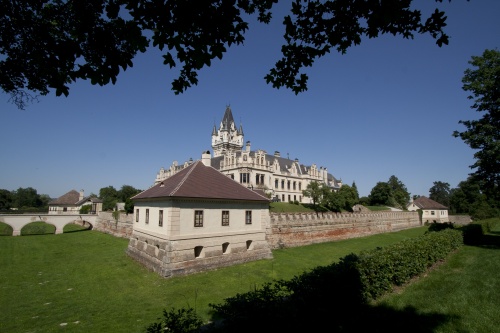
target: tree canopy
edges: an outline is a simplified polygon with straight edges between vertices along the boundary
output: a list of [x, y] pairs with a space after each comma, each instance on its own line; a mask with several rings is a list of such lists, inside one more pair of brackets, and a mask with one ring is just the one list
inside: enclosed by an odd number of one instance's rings
[[474, 120], [463, 120], [459, 122], [465, 126], [466, 130], [461, 132], [455, 131], [453, 135], [460, 138], [475, 151], [474, 156], [476, 162], [470, 166], [474, 171], [471, 175], [481, 183], [481, 187], [489, 197], [500, 203], [500, 52], [497, 50], [485, 50], [481, 56], [473, 56], [469, 63], [473, 68], [466, 69], [462, 80], [463, 84], [463, 90], [471, 94], [467, 97], [473, 101], [471, 108], [482, 114], [481, 118]]
[[392, 175], [387, 182], [378, 182], [372, 189], [369, 195], [369, 200], [371, 205], [383, 205], [400, 208], [401, 209], [406, 209], [406, 206], [410, 199], [410, 195], [406, 187], [396, 176]]
[[[179, 67], [178, 77], [172, 81], [172, 90], [178, 94], [198, 83], [198, 72], [205, 67], [209, 67], [214, 59], [222, 59], [230, 46], [243, 44], [251, 17], [266, 25], [272, 19], [274, 6], [279, 0], [171, 0], [161, 1], [139, 0], [26, 0], [22, 1], [0, 0], [2, 11], [0, 18], [0, 87], [11, 96], [11, 101], [21, 108], [38, 95], [45, 95], [54, 89], [57, 96], [69, 94], [69, 85], [78, 80], [89, 80], [93, 84], [105, 85], [115, 83], [120, 72], [132, 66], [134, 57], [152, 47], [163, 51], [163, 63], [171, 68]], [[434, 38], [438, 46], [448, 43], [448, 35], [442, 30], [446, 25], [445, 13], [437, 9], [427, 17], [423, 17], [421, 11], [412, 7], [412, 0], [389, 1], [325, 0], [293, 0], [288, 14], [281, 18], [284, 28], [282, 56], [264, 78], [266, 82], [276, 88], [286, 87], [297, 94], [306, 90], [308, 78], [302, 69], [313, 65], [314, 61], [333, 51], [344, 53], [352, 46], [360, 44], [363, 38], [375, 38], [385, 34], [399, 35], [405, 38], [413, 38], [415, 34], [426, 34]]]
[[433, 185], [429, 190], [429, 198], [447, 207], [451, 206], [450, 205], [450, 196], [451, 192], [450, 185], [449, 183], [439, 181], [435, 181], [434, 183], [433, 181]]

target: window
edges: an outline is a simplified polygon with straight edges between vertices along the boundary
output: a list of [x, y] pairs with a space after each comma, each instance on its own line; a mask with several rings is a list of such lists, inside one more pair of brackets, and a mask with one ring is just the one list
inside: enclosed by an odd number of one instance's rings
[[67, 212], [67, 207], [63, 207], [63, 212]]
[[252, 211], [246, 211], [245, 214], [245, 224], [252, 224]]
[[264, 184], [264, 174], [261, 174], [257, 173], [256, 176], [256, 184]]
[[284, 189], [285, 183], [285, 182], [283, 179], [281, 182], [281, 188]]
[[287, 189], [290, 189], [290, 181], [287, 181]]
[[136, 222], [139, 222], [139, 209], [136, 209]]
[[146, 216], [145, 223], [148, 224], [149, 222], [149, 209], [146, 209]]
[[299, 182], [299, 191], [301, 191], [301, 182]]
[[229, 226], [229, 211], [222, 211], [222, 226]]
[[431, 215], [435, 215], [435, 211], [431, 211]]
[[279, 186], [279, 182], [277, 178], [275, 181], [275, 188], [278, 188]]
[[240, 183], [249, 183], [250, 178], [250, 174], [248, 173], [241, 173], [240, 176]]
[[296, 190], [296, 183], [294, 180], [293, 185], [293, 190]]
[[194, 221], [194, 226], [197, 227], [203, 227], [203, 211], [201, 210], [195, 210]]
[[159, 227], [162, 227], [163, 225], [163, 210], [159, 210]]
[[196, 246], [194, 249], [194, 254], [195, 258], [203, 258], [204, 256], [203, 246]]
[[228, 245], [231, 245], [227, 242], [225, 243], [223, 243], [222, 246], [222, 252], [223, 254], [230, 253], [230, 246]]

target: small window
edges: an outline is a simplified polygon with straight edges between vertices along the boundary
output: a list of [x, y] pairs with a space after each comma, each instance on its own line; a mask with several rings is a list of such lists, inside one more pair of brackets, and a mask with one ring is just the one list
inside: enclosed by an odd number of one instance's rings
[[435, 215], [435, 211], [431, 211], [431, 215]]
[[252, 224], [252, 211], [246, 211], [245, 214], [245, 224]]
[[279, 187], [279, 183], [278, 179], [275, 179], [275, 188], [278, 188]]
[[149, 209], [146, 209], [146, 216], [145, 223], [148, 224], [149, 222]]
[[229, 226], [229, 211], [222, 211], [222, 226]]
[[194, 252], [195, 258], [203, 258], [204, 256], [203, 246], [197, 246], [194, 248]]
[[159, 210], [159, 227], [162, 227], [163, 225], [163, 210]]
[[203, 211], [201, 210], [195, 210], [194, 221], [194, 226], [197, 227], [203, 227]]
[[253, 250], [253, 244], [252, 240], [247, 240], [246, 243], [246, 249], [249, 250]]
[[139, 209], [136, 209], [136, 222], [139, 222]]
[[224, 254], [230, 253], [230, 247], [228, 242], [224, 243], [222, 245], [222, 250], [223, 254]]

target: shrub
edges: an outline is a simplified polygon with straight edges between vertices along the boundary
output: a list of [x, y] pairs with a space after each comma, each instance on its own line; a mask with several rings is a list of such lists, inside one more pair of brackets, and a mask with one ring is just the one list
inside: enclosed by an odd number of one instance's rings
[[163, 312], [163, 319], [159, 322], [151, 324], [146, 328], [146, 333], [163, 333], [167, 331], [173, 333], [193, 333], [198, 331], [202, 324], [202, 320], [197, 316], [193, 308], [184, 309], [186, 308], [175, 310], [177, 309], [172, 308], [168, 313], [165, 309]]
[[80, 214], [89, 214], [90, 211], [92, 207], [91, 205], [85, 205], [81, 207], [79, 211]]

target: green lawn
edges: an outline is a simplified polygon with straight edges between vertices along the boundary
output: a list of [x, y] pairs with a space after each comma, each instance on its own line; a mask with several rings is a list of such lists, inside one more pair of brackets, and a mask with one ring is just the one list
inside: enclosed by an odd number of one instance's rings
[[[355, 239], [273, 251], [274, 259], [258, 261], [185, 277], [165, 279], [145, 269], [126, 255], [127, 240], [94, 231], [73, 232], [56, 235], [42, 235], [26, 237], [0, 237], [0, 332], [127, 332], [143, 332], [145, 327], [159, 318], [164, 308], [192, 306], [205, 321], [210, 318], [209, 303], [221, 303], [225, 298], [250, 290], [274, 279], [288, 279], [314, 267], [328, 264], [350, 253], [394, 243], [406, 238], [423, 234], [427, 228], [423, 227], [394, 233], [390, 233]], [[464, 280], [463, 273], [482, 269], [483, 256], [493, 262], [492, 269], [500, 269], [500, 252], [496, 249], [476, 247], [464, 247], [444, 265], [424, 279], [406, 289], [400, 298], [423, 283], [422, 292], [427, 290], [426, 281], [430, 281], [445, 268], [449, 270], [444, 276], [459, 284], [452, 289], [460, 289]], [[489, 327], [500, 327], [499, 319], [490, 318], [488, 307], [495, 305], [490, 298], [500, 299], [498, 282], [478, 280], [470, 283], [476, 288], [463, 295], [462, 311], [466, 312], [468, 307], [478, 307], [475, 322], [465, 318], [458, 324], [461, 332], [474, 332], [479, 324]], [[384, 301], [387, 306], [404, 307], [410, 301], [418, 302], [415, 296], [407, 300], [387, 297]], [[446, 313], [447, 309], [434, 304], [432, 308], [422, 308], [422, 313], [441, 311]], [[423, 303], [430, 296], [422, 295]], [[474, 293], [481, 293], [482, 297], [476, 298]], [[489, 321], [480, 319], [483, 313]], [[471, 288], [468, 282], [463, 287]], [[462, 266], [454, 268], [459, 262]], [[468, 267], [473, 264], [480, 267]]]

